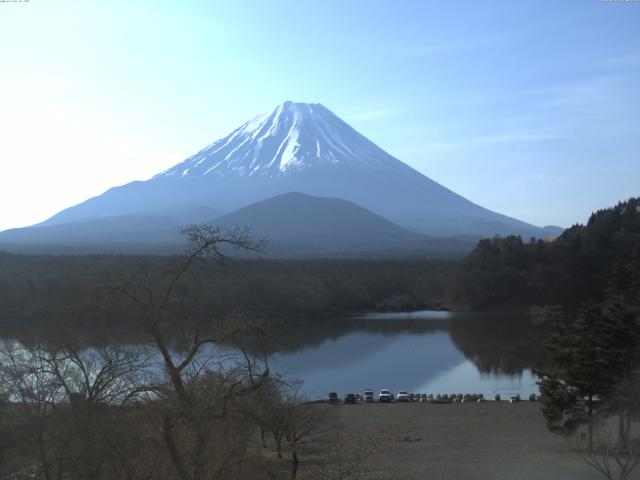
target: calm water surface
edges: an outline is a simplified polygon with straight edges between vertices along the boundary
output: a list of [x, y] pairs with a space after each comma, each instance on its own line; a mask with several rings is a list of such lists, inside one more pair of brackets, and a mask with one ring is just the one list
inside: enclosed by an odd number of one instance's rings
[[[509, 314], [476, 314], [448, 312], [422, 311], [406, 313], [370, 313], [317, 320], [301, 327], [289, 329], [282, 340], [281, 352], [270, 359], [270, 369], [292, 380], [302, 380], [301, 392], [312, 398], [326, 398], [327, 392], [336, 391], [341, 396], [348, 392], [361, 393], [366, 389], [378, 390], [388, 388], [394, 392], [404, 390], [415, 393], [482, 393], [491, 399], [497, 392], [504, 396], [519, 393], [524, 397], [538, 390], [531, 368], [540, 363], [542, 340], [547, 331], [531, 324], [527, 318]], [[157, 371], [162, 371], [161, 357], [156, 353], [151, 355], [158, 362]], [[212, 353], [206, 349], [201, 353], [205, 356]]]
[[512, 319], [491, 319], [485, 316], [446, 312], [423, 311], [407, 313], [368, 313], [339, 319], [324, 326], [324, 330], [297, 339], [298, 344], [289, 352], [278, 354], [271, 362], [271, 370], [286, 374], [289, 378], [303, 380], [302, 392], [313, 398], [325, 397], [328, 392], [335, 391], [342, 395], [348, 392], [361, 392], [366, 389], [378, 390], [388, 388], [395, 392], [402, 390], [419, 393], [481, 393], [491, 398], [497, 393], [504, 395], [519, 393], [524, 396], [538, 391], [527, 357], [532, 357], [527, 340], [537, 341], [520, 326], [514, 326]]

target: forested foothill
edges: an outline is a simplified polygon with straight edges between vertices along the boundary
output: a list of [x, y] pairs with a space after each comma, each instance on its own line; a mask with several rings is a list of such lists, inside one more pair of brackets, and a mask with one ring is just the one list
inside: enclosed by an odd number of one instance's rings
[[545, 241], [533, 238], [528, 240], [513, 236], [481, 240], [476, 247], [463, 261], [454, 281], [451, 295], [459, 302], [477, 308], [542, 305], [578, 305], [586, 300], [597, 301], [603, 300], [607, 283], [619, 263], [627, 266], [636, 283], [640, 277], [640, 199], [632, 198], [613, 207], [599, 210], [591, 215], [586, 225], [574, 225], [556, 238]]
[[[229, 260], [214, 268], [198, 258], [193, 265], [193, 274], [181, 280], [179, 289], [198, 305], [197, 314], [200, 322], [209, 323], [216, 318], [221, 318], [239, 308], [270, 316], [300, 321], [339, 312], [372, 309], [392, 310], [440, 307], [446, 302], [446, 293], [452, 262], [443, 260], [290, 260]], [[56, 319], [65, 318], [73, 311], [78, 321], [88, 325], [124, 328], [130, 321], [130, 312], [117, 300], [105, 301], [103, 287], [117, 281], [156, 276], [171, 266], [180, 257], [107, 255], [71, 256], [34, 256], [0, 253], [0, 315], [4, 329], [47, 324]]]
[[[592, 213], [586, 225], [575, 225], [554, 239], [524, 239], [513, 236], [481, 240], [473, 251], [462, 261], [420, 259], [294, 260], [235, 259], [213, 269], [196, 261], [193, 275], [182, 281], [181, 288], [200, 305], [199, 311], [208, 318], [224, 316], [239, 307], [252, 311], [306, 315], [364, 309], [394, 310], [449, 307], [485, 309], [510, 307], [521, 308], [536, 305], [577, 305], [587, 300], [601, 301], [609, 278], [618, 263], [626, 264], [636, 279], [640, 270], [640, 199], [632, 198], [615, 206]], [[100, 287], [119, 279], [153, 275], [174, 263], [177, 256], [143, 255], [26, 255], [0, 252], [0, 316], [5, 326], [40, 322], [75, 311], [82, 311], [83, 321], [91, 322], [108, 317], [109, 324], [119, 324], [126, 320], [127, 312], [105, 311], [100, 299]]]

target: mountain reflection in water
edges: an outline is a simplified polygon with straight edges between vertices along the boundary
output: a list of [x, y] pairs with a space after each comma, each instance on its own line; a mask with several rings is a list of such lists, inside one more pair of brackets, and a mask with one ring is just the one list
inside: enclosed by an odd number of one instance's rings
[[271, 360], [272, 370], [303, 381], [302, 391], [311, 397], [323, 397], [330, 391], [336, 391], [341, 395], [347, 392], [361, 392], [368, 387], [374, 390], [385, 388], [422, 393], [481, 393], [492, 398], [496, 393], [529, 395], [537, 390], [531, 368], [539, 364], [541, 357], [541, 345], [546, 329], [532, 325], [527, 318], [515, 315], [481, 314], [424, 311], [407, 313], [367, 313], [316, 323], [290, 332], [286, 337], [284, 351]]
[[[532, 324], [526, 316], [511, 314], [422, 311], [394, 313], [365, 313], [334, 318], [317, 319], [286, 327], [278, 337], [277, 352], [269, 361], [271, 371], [285, 376], [287, 380], [302, 380], [302, 393], [312, 398], [323, 398], [332, 390], [342, 395], [348, 392], [357, 393], [369, 388], [375, 391], [386, 387], [393, 391], [404, 390], [416, 393], [482, 393], [492, 399], [496, 392], [505, 395], [520, 393], [523, 397], [538, 391], [531, 368], [542, 365], [542, 341], [549, 328]], [[148, 340], [142, 332], [122, 331], [121, 337], [110, 342], [142, 348]], [[157, 373], [163, 372], [161, 355], [151, 347], [148, 352]], [[232, 345], [221, 346], [220, 353], [241, 356]], [[206, 358], [219, 347], [207, 345], [198, 354]], [[176, 336], [174, 350], [178, 356], [184, 353]], [[86, 348], [93, 348], [90, 335], [84, 332]], [[19, 336], [0, 336], [8, 341]]]

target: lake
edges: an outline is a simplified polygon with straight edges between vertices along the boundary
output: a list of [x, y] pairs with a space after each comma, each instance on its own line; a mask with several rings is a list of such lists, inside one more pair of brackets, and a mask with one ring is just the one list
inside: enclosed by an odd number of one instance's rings
[[526, 319], [512, 315], [496, 315], [427, 311], [406, 313], [367, 313], [336, 319], [298, 333], [289, 350], [276, 355], [271, 361], [271, 369], [292, 379], [303, 380], [302, 391], [311, 398], [323, 398], [331, 391], [336, 391], [341, 396], [348, 392], [360, 393], [366, 389], [378, 390], [388, 388], [395, 392], [402, 390], [417, 393], [483, 393], [488, 399], [499, 393], [503, 396], [518, 393], [523, 397], [538, 391], [531, 368], [537, 362], [540, 355], [539, 348], [543, 333]]
[[[395, 392], [404, 390], [415, 393], [482, 393], [489, 399], [499, 392], [503, 397], [518, 393], [523, 397], [538, 392], [532, 368], [542, 363], [542, 341], [547, 331], [546, 327], [532, 324], [527, 316], [511, 313], [481, 313], [421, 311], [398, 313], [364, 313], [312, 320], [300, 326], [286, 328], [278, 342], [278, 353], [269, 358], [270, 370], [285, 377], [288, 381], [300, 380], [302, 393], [311, 398], [326, 398], [328, 392], [335, 391], [342, 397], [348, 392], [361, 393], [366, 389], [378, 390], [386, 388]], [[162, 360], [157, 350], [151, 348], [152, 371], [163, 372]], [[202, 358], [206, 358], [219, 347], [211, 346], [201, 350]], [[234, 347], [226, 346], [220, 351], [233, 355]], [[145, 349], [140, 343], [129, 343], [126, 339], [123, 344]]]

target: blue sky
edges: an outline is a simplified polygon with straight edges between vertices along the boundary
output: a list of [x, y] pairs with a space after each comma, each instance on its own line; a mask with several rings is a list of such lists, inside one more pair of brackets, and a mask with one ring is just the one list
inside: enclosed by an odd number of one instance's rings
[[0, 203], [0, 229], [31, 224], [115, 185], [146, 178], [178, 162], [250, 118], [287, 100], [323, 103], [382, 148], [447, 187], [484, 206], [539, 225], [584, 222], [591, 211], [640, 193], [640, 3], [589, 0], [477, 2], [383, 1], [110, 1], [32, 0], [26, 3], [0, 3]]

